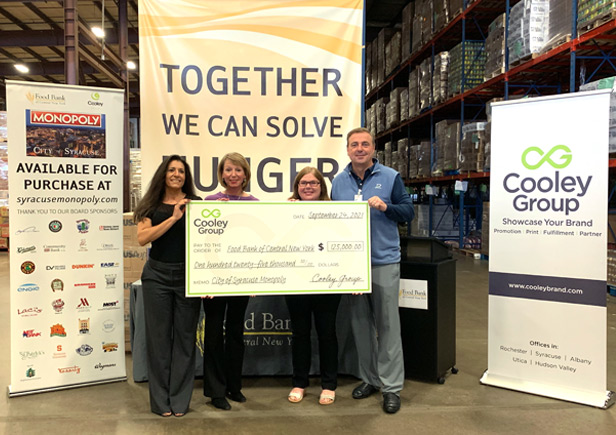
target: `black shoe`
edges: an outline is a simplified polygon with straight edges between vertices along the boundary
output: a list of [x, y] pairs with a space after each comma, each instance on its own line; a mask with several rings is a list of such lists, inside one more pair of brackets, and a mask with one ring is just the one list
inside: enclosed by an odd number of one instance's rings
[[362, 384], [357, 387], [353, 390], [352, 395], [354, 399], [361, 399], [366, 398], [378, 391], [378, 388], [364, 382]]
[[242, 403], [246, 402], [247, 399], [246, 398], [241, 392], [227, 392], [227, 398], [228, 398], [233, 401], [237, 402]]
[[383, 409], [386, 413], [393, 414], [399, 411], [401, 404], [400, 397], [394, 393], [383, 393]]
[[212, 401], [213, 406], [219, 409], [226, 410], [230, 410], [231, 406], [225, 398], [224, 397], [222, 398], [213, 398]]

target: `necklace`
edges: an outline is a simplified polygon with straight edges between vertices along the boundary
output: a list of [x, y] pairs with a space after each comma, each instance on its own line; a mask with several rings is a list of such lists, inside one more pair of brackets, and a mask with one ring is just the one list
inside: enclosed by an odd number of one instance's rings
[[230, 200], [239, 200], [243, 197], [240, 195], [233, 195], [225, 193], [223, 193], [223, 195]]

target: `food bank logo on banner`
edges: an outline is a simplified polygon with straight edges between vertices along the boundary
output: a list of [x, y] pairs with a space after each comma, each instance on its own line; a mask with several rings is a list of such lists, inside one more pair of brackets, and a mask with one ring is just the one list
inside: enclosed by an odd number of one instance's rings
[[513, 206], [515, 210], [521, 212], [531, 211], [563, 213], [567, 216], [580, 209], [580, 201], [588, 192], [593, 176], [564, 175], [558, 170], [567, 168], [573, 160], [571, 149], [565, 145], [556, 145], [545, 152], [537, 146], [532, 146], [524, 150], [521, 156], [521, 164], [531, 172], [540, 168], [545, 168], [546, 164], [557, 170], [552, 173], [541, 177], [531, 175], [524, 177], [520, 173], [512, 172], [506, 175], [503, 180], [503, 188], [507, 192], [515, 195], [513, 199]]

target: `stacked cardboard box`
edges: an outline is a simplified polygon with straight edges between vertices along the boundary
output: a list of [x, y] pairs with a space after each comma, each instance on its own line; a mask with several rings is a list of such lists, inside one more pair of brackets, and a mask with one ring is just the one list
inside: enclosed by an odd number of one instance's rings
[[419, 75], [418, 68], [410, 70], [409, 77], [409, 120], [419, 115]]
[[369, 94], [375, 87], [374, 85], [373, 74], [374, 70], [372, 58], [372, 42], [366, 43], [365, 52], [365, 95]]
[[518, 3], [511, 8], [510, 15], [508, 43], [509, 51], [509, 62], [513, 63], [521, 59], [526, 58], [532, 54], [541, 52], [545, 45], [548, 31], [549, 7], [549, 0], [526, 0]]
[[129, 160], [130, 168], [130, 197], [131, 205], [130, 210], [134, 210], [136, 206], [141, 199], [142, 182], [141, 171], [141, 150], [137, 148], [132, 148], [129, 155], [130, 161]]
[[374, 105], [375, 110], [376, 126], [376, 131], [372, 133], [379, 133], [385, 131], [386, 127], [386, 101], [384, 97], [377, 99]]
[[431, 91], [431, 65], [432, 63], [431, 58], [427, 58], [418, 66], [419, 90], [419, 108], [420, 112], [428, 109], [432, 106]]
[[449, 51], [449, 67], [448, 90], [448, 96], [452, 96], [466, 91], [471, 89], [484, 81], [485, 69], [485, 50], [483, 41], [463, 41]]
[[124, 277], [123, 281], [124, 291], [124, 301], [125, 311], [124, 315], [126, 336], [126, 349], [130, 351], [130, 340], [129, 333], [130, 327], [129, 323], [130, 317], [130, 287], [132, 283], [140, 279], [143, 268], [147, 259], [147, 247], [141, 247], [137, 241], [137, 227], [133, 220], [133, 213], [124, 213], [123, 218], [123, 235], [124, 257]]
[[0, 206], [0, 249], [8, 249], [9, 245], [9, 234], [10, 236], [9, 227], [9, 210], [7, 206]]
[[579, 30], [592, 28], [590, 25], [597, 21], [607, 17], [616, 12], [616, 0], [578, 0], [578, 18], [577, 27]]
[[434, 33], [438, 32], [444, 28], [450, 20], [449, 15], [449, 0], [433, 0]]
[[397, 141], [397, 166], [393, 166], [400, 174], [403, 178], [408, 174], [408, 154], [409, 150], [408, 139], [404, 138]]
[[434, 72], [432, 80], [433, 96], [434, 105], [444, 102], [447, 98], [449, 66], [449, 53], [445, 51], [437, 54], [434, 59]]
[[409, 145], [409, 155], [408, 174], [408, 178], [411, 179], [418, 178], [419, 164], [419, 155], [420, 145]]
[[425, 43], [429, 41], [433, 32], [433, 0], [415, 0], [415, 14], [412, 27], [412, 52], [415, 52], [422, 47]]
[[399, 124], [400, 122], [400, 93], [403, 88], [395, 88], [390, 92], [389, 101], [386, 105], [386, 119], [385, 128], [389, 129]]
[[482, 218], [481, 241], [481, 254], [488, 256], [489, 254], [489, 241], [490, 227], [489, 223], [490, 215], [490, 202], [484, 202], [483, 205]]
[[411, 53], [412, 27], [413, 23], [413, 18], [415, 10], [415, 2], [409, 2], [404, 8], [402, 12], [401, 44], [401, 62], [405, 61], [410, 57]]
[[505, 38], [506, 14], [504, 13], [496, 18], [490, 25], [488, 29], [488, 35], [485, 44], [486, 57], [485, 76], [485, 80], [487, 80], [505, 72], [505, 59], [506, 51]]
[[616, 152], [616, 76], [607, 78], [588, 83], [580, 86], [580, 91], [588, 91], [600, 89], [612, 89], [610, 99], [609, 144], [609, 153], [613, 153]]
[[397, 31], [392, 35], [390, 40], [386, 43], [385, 48], [385, 77], [389, 76], [400, 63], [401, 53], [401, 32]]
[[[458, 130], [460, 124], [459, 121], [451, 120], [443, 120], [435, 123], [435, 129], [434, 158], [435, 164], [432, 172], [433, 176], [439, 176], [443, 175], [446, 167], [448, 171], [453, 170], [455, 165], [452, 163], [457, 160], [457, 152], [458, 148], [449, 136], [453, 133], [455, 135]], [[446, 159], [449, 163], [446, 165]], [[457, 142], [455, 138], [452, 139]]]
[[[395, 33], [395, 30], [391, 28], [383, 28], [379, 33], [377, 37], [377, 45], [376, 84], [377, 86], [384, 82], [385, 77], [386, 63], [386, 46], [387, 44]], [[374, 57], [372, 61], [374, 64]], [[399, 44], [398, 49], [399, 51]]]
[[559, 44], [568, 40], [571, 36], [572, 10], [572, 0], [549, 0], [549, 16], [548, 20], [549, 24], [546, 42], [544, 50], [552, 48]]
[[459, 161], [460, 135], [460, 121], [448, 121], [445, 132], [444, 138], [440, 142], [442, 146], [441, 150], [443, 154], [443, 164], [442, 169], [446, 172], [451, 172], [459, 170]]
[[[461, 13], [463, 9], [463, 6], [464, 0], [449, 0], [448, 10], [449, 12], [449, 19], [451, 20]], [[471, 4], [470, 0], [468, 3]]]
[[431, 141], [421, 141], [419, 148], [418, 157], [418, 177], [421, 178], [428, 177], [432, 174], [431, 151]]
[[409, 118], [409, 92], [408, 87], [401, 89], [399, 94], [400, 108], [400, 112], [399, 117], [401, 123]]
[[460, 154], [459, 159], [460, 163], [459, 168], [460, 171], [465, 171], [482, 172], [485, 160], [485, 144], [487, 140], [485, 132], [485, 122], [472, 122], [474, 123], [465, 124], [463, 128], [463, 137], [460, 146]]
[[384, 145], [384, 158], [383, 163], [386, 167], [387, 166], [391, 167], [392, 163], [392, 143], [387, 141]]

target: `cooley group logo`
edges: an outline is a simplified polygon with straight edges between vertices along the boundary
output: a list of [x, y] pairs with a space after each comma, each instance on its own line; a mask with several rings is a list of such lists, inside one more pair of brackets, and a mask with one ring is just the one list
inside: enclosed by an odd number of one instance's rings
[[568, 216], [580, 209], [580, 199], [587, 194], [592, 178], [592, 174], [586, 177], [580, 176], [563, 176], [558, 169], [564, 169], [570, 165], [573, 160], [571, 149], [565, 145], [555, 145], [546, 152], [537, 146], [532, 146], [525, 149], [521, 156], [521, 163], [526, 169], [533, 171], [543, 167], [547, 164], [555, 169], [554, 173], [537, 178], [531, 175], [523, 178], [519, 173], [512, 172], [506, 175], [503, 180], [503, 188], [508, 192], [516, 195], [513, 199], [513, 206], [515, 210], [522, 212], [528, 211], [551, 212], [563, 213]]
[[194, 227], [198, 228], [198, 233], [201, 234], [222, 235], [224, 232], [228, 224], [228, 220], [220, 220], [221, 212], [219, 209], [215, 209], [211, 210], [207, 209], [203, 209], [201, 212], [202, 219], [197, 217], [193, 222]]

